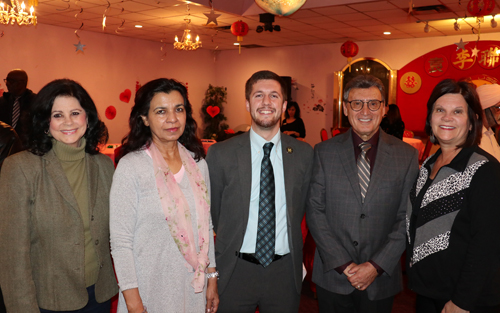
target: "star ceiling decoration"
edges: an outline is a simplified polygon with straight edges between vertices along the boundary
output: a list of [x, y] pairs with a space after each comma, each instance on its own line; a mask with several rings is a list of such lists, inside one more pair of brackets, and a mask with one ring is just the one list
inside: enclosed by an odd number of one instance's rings
[[218, 25], [217, 18], [222, 15], [220, 14], [216, 14], [212, 8], [210, 13], [203, 13], [208, 19], [206, 25], [210, 24], [212, 22], [216, 24], [214, 25]]
[[76, 52], [80, 51], [84, 52], [84, 50], [83, 50], [86, 45], [81, 44], [80, 40], [78, 43], [79, 44], [73, 44], [76, 48]]
[[465, 50], [466, 50], [465, 45], [468, 43], [466, 42], [464, 43], [462, 39], [463, 38], [461, 38], [459, 43], [455, 43], [456, 47], [457, 45], [457, 51], [460, 47], [460, 49]]
[[476, 48], [478, 47], [474, 47], [472, 50], [472, 57], [476, 57], [478, 56], [478, 52], [481, 51]]

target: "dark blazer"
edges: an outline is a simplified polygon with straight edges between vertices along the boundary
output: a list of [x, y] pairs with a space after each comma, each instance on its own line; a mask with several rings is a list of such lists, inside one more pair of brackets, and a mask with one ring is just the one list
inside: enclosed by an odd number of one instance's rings
[[375, 162], [364, 204], [362, 204], [351, 130], [316, 145], [315, 150], [314, 163], [307, 209], [307, 220], [309, 228], [317, 245], [313, 274], [313, 281], [323, 288], [338, 294], [350, 294], [354, 289], [345, 275], [333, 270], [353, 260], [357, 265], [372, 260], [386, 272], [378, 278], [367, 288], [369, 300], [379, 300], [394, 295], [402, 289], [402, 284], [400, 258], [405, 248], [405, 217], [410, 191], [418, 172], [418, 154], [417, 150], [398, 139], [385, 133], [381, 129]]
[[[215, 252], [217, 268], [220, 273], [220, 279], [218, 285], [219, 293], [223, 293], [230, 279], [237, 261], [237, 255], [242, 245], [248, 221], [251, 190], [251, 146], [249, 132], [247, 132], [210, 147], [206, 160], [209, 167], [211, 187], [211, 212], [216, 238]], [[289, 246], [292, 258], [297, 292], [300, 293], [302, 282], [302, 241], [301, 224], [305, 211], [306, 195], [311, 175], [313, 151], [308, 144], [281, 133], [281, 139], [287, 209], [287, 227], [289, 242]]]
[[[36, 95], [30, 89], [26, 89], [20, 97], [19, 101], [20, 103], [20, 116], [17, 124], [15, 130], [24, 144], [26, 143], [27, 139], [26, 137], [28, 132], [28, 125], [30, 125], [30, 109]], [[7, 124], [12, 125], [12, 117], [13, 105], [15, 101], [15, 97], [9, 92], [4, 92], [2, 97], [0, 97], [0, 120]]]
[[[88, 298], [85, 283], [84, 228], [77, 202], [59, 160], [52, 149], [43, 156], [37, 156], [27, 151], [8, 157], [4, 162], [0, 176], [0, 282], [8, 312], [39, 313], [39, 307], [55, 311], [67, 311], [79, 309], [86, 305]], [[95, 286], [96, 300], [101, 303], [111, 298], [118, 290], [112, 266], [109, 248], [109, 193], [114, 169], [111, 159], [101, 154], [93, 155], [86, 154], [86, 167], [89, 185], [89, 213], [91, 217], [90, 227], [92, 238], [95, 244], [100, 270]]]

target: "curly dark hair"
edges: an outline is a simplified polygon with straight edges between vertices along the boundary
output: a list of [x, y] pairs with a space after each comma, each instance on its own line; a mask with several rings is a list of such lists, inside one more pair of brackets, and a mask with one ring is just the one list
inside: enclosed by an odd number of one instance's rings
[[441, 97], [447, 94], [461, 94], [467, 104], [467, 112], [469, 124], [472, 126], [464, 143], [457, 146], [459, 148], [469, 147], [480, 143], [482, 135], [482, 118], [483, 116], [479, 98], [474, 86], [474, 85], [465, 81], [458, 81], [451, 79], [445, 79], [437, 84], [433, 90], [427, 103], [427, 114], [425, 128], [426, 133], [430, 136], [432, 135], [432, 131], [431, 120], [435, 102]]
[[152, 140], [152, 136], [150, 128], [145, 125], [141, 116], [148, 116], [151, 101], [157, 93], [169, 93], [173, 91], [178, 91], [184, 99], [184, 105], [186, 113], [186, 123], [184, 132], [178, 140], [183, 145], [189, 150], [195, 154], [194, 160], [198, 161], [206, 156], [200, 139], [196, 136], [197, 130], [197, 124], [192, 115], [193, 111], [192, 106], [189, 101], [186, 87], [182, 84], [174, 79], [160, 78], [147, 83], [138, 90], [135, 97], [135, 102], [130, 115], [129, 122], [130, 131], [122, 140], [122, 145], [116, 158], [117, 162], [124, 156], [130, 152], [140, 150], [144, 145], [149, 146]]
[[295, 112], [294, 118], [297, 119], [301, 118], [300, 108], [297, 102], [293, 101], [289, 101], [288, 100], [287, 105], [285, 112], [285, 118], [290, 118], [288, 111], [291, 107], [294, 107], [296, 111]]
[[52, 150], [52, 138], [48, 132], [50, 124], [52, 108], [56, 97], [72, 97], [76, 99], [85, 111], [88, 125], [84, 136], [86, 140], [85, 152], [93, 155], [99, 153], [98, 145], [106, 143], [108, 139], [108, 133], [105, 125], [100, 119], [95, 104], [85, 89], [78, 83], [69, 79], [57, 79], [44, 86], [36, 96], [32, 105], [30, 115], [31, 124], [29, 128], [28, 141], [28, 148], [31, 153], [41, 156]]

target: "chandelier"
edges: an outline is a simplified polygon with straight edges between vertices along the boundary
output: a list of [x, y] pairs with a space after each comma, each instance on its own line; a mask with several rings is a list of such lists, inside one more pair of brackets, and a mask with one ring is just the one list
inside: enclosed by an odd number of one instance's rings
[[177, 36], [175, 36], [174, 49], [181, 50], [193, 51], [198, 49], [198, 48], [202, 47], [202, 43], [199, 39], [199, 36], [196, 36], [196, 40], [197, 41], [193, 42], [192, 37], [190, 32], [191, 32], [187, 27], [190, 23], [190, 19], [187, 19], [186, 22], [186, 28], [181, 39], [181, 41], [179, 41]]
[[13, 25], [16, 23], [19, 25], [37, 25], [37, 18], [32, 5], [30, 9], [28, 14], [25, 10], [25, 6], [24, 2], [20, 5], [18, 0], [11, 0], [11, 5], [6, 4], [6, 5], [2, 2], [0, 2], [0, 23], [5, 24], [9, 24]]

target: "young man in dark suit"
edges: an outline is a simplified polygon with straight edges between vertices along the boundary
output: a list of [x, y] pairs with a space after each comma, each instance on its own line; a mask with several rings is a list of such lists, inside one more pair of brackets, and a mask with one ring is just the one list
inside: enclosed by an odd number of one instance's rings
[[282, 113], [286, 108], [286, 85], [278, 75], [269, 71], [261, 71], [252, 75], [246, 84], [246, 108], [253, 120], [250, 131], [223, 142], [211, 146], [206, 159], [209, 167], [211, 186], [211, 211], [214, 228], [217, 235], [215, 250], [217, 268], [220, 273], [219, 290], [220, 303], [218, 312], [225, 313], [247, 312], [253, 313], [258, 305], [260, 313], [298, 312], [302, 279], [302, 245], [301, 224], [305, 211], [306, 196], [311, 174], [313, 151], [309, 145], [281, 133], [279, 123]]

